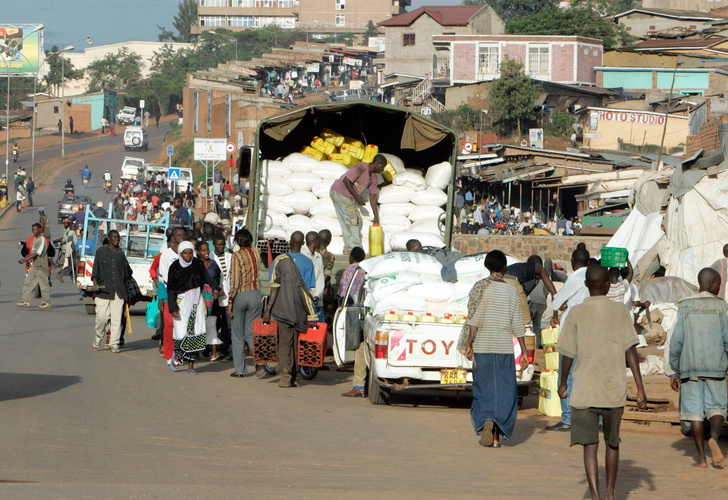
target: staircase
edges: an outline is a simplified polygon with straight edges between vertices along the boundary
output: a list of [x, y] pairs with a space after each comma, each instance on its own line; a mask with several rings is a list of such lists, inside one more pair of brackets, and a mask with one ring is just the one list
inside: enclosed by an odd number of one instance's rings
[[433, 97], [432, 73], [429, 73], [424, 80], [423, 80], [412, 89], [411, 102], [411, 107], [420, 106], [429, 106], [435, 114], [444, 111], [445, 107], [442, 103]]

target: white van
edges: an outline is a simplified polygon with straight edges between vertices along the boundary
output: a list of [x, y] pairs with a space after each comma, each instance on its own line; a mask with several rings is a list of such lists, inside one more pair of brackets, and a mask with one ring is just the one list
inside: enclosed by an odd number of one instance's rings
[[124, 135], [124, 146], [126, 151], [134, 149], [141, 151], [141, 150], [148, 151], [148, 132], [140, 126], [130, 126], [126, 128]]
[[[193, 178], [191, 169], [187, 168], [180, 168], [180, 179], [177, 183], [177, 188], [176, 193], [183, 193], [187, 190], [187, 185], [193, 183]], [[170, 183], [169, 183], [171, 188], [171, 181]]]
[[125, 157], [122, 164], [120, 178], [123, 180], [136, 180], [140, 174], [144, 173], [145, 167], [145, 160], [141, 158]]

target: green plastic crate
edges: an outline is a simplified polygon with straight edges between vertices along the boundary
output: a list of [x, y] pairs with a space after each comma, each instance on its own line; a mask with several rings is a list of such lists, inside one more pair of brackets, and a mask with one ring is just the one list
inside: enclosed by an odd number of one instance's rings
[[627, 264], [628, 254], [628, 250], [624, 248], [614, 247], [603, 247], [601, 250], [601, 266], [606, 267], [624, 268]]

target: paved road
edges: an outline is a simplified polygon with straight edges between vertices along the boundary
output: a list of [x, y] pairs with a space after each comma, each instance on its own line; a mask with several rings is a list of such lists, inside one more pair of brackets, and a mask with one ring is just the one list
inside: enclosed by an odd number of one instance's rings
[[[374, 494], [391, 498], [546, 498], [584, 498], [587, 491], [579, 450], [568, 447], [568, 435], [543, 432], [547, 420], [535, 414], [535, 396], [528, 397], [512, 440], [499, 450], [480, 448], [470, 426], [467, 398], [406, 396], [389, 407], [373, 407], [365, 400], [340, 398], [339, 393], [350, 388], [350, 374], [332, 369], [299, 389], [278, 389], [275, 379], [231, 379], [232, 363], [199, 363], [199, 376], [171, 372], [161, 358], [143, 323], [143, 307], [137, 306], [124, 351], [120, 355], [92, 349], [93, 319], [85, 314], [73, 285], [53, 282], [51, 311], [16, 309], [23, 277], [22, 266], [17, 264], [18, 241], [26, 238], [37, 215], [31, 210], [21, 214], [10, 212], [0, 222], [1, 279], [0, 300], [2, 363], [0, 374], [0, 498], [250, 498], [371, 498]], [[690, 468], [691, 442], [672, 429], [625, 426], [618, 497], [721, 498], [728, 487], [725, 471]], [[103, 163], [118, 165], [125, 152], [117, 142], [97, 157], [86, 156], [53, 174], [61, 180], [87, 162], [97, 171]], [[60, 183], [47, 183], [37, 196], [37, 203], [54, 207]], [[100, 190], [98, 175], [89, 191], [98, 197]], [[152, 146], [158, 149], [160, 138], [152, 130]]]

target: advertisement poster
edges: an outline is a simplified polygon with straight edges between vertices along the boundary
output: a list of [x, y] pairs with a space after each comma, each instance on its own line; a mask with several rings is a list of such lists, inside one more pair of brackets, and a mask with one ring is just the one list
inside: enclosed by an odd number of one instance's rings
[[43, 25], [10, 25], [0, 24], [0, 72], [5, 76], [8, 72], [12, 75], [25, 76], [31, 76], [37, 73], [40, 68]]
[[529, 137], [530, 147], [538, 149], [544, 149], [543, 138], [543, 129], [538, 129], [529, 129]]

